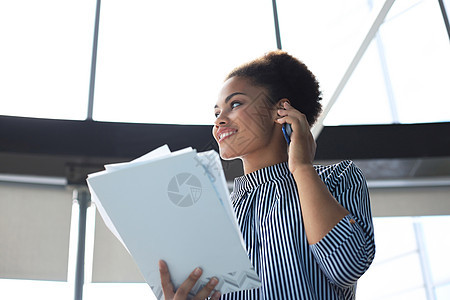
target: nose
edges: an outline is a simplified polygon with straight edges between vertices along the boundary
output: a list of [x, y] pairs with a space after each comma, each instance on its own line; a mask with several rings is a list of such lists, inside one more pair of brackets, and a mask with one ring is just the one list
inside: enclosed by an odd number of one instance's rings
[[216, 127], [223, 126], [229, 123], [228, 117], [222, 112], [217, 116], [217, 117], [214, 123]]

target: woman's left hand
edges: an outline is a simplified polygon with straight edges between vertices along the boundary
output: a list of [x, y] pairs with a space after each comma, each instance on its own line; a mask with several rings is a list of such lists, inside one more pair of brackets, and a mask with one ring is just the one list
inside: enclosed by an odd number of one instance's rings
[[291, 124], [292, 129], [291, 140], [289, 147], [289, 169], [293, 174], [297, 168], [306, 165], [310, 167], [312, 166], [316, 150], [316, 143], [310, 129], [306, 116], [291, 106], [288, 102], [284, 102], [284, 109], [279, 109], [278, 113], [281, 117], [276, 121], [281, 124], [287, 123]]
[[[196, 268], [180, 286], [176, 292], [170, 278], [170, 275], [167, 264], [162, 260], [160, 260], [159, 265], [162, 290], [163, 288], [164, 298], [167, 300], [184, 300], [188, 299], [189, 294], [196, 283], [202, 274], [202, 270], [200, 268]], [[217, 300], [221, 297], [220, 292], [214, 290], [218, 282], [217, 278], [213, 277], [209, 281], [192, 299], [197, 300], [205, 299], [211, 295], [210, 300]]]
[[278, 114], [282, 117], [277, 121], [281, 124], [286, 123], [291, 123], [292, 129], [291, 142], [289, 148], [289, 168], [292, 173], [296, 183], [298, 192], [304, 226], [308, 242], [311, 245], [318, 242], [340, 222], [350, 212], [340, 204], [332, 195], [318, 174], [313, 166], [313, 162], [316, 148], [316, 144], [310, 129], [306, 116], [285, 102], [284, 109], [278, 110]]

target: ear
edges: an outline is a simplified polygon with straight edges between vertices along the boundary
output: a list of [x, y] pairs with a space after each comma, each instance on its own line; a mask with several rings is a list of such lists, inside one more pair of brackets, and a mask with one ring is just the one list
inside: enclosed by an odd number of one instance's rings
[[290, 104], [290, 103], [289, 99], [285, 98], [280, 99], [277, 103], [276, 107], [278, 108], [276, 109], [284, 109], [284, 103], [286, 103], [286, 102]]
[[[276, 108], [277, 110], [280, 109], [284, 109], [284, 103], [286, 103], [286, 102], [290, 104], [290, 103], [289, 99], [285, 98], [283, 98], [279, 100], [276, 104]], [[279, 118], [281, 116], [277, 113], [276, 112], [275, 120]]]

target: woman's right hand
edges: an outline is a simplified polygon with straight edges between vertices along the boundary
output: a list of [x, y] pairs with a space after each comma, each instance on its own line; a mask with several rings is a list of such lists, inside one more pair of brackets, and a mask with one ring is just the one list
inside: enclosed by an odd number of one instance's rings
[[[188, 299], [188, 296], [191, 290], [194, 286], [199, 278], [201, 277], [202, 271], [200, 268], [196, 268], [189, 276], [180, 286], [175, 293], [174, 287], [170, 279], [170, 274], [166, 263], [162, 259], [159, 262], [159, 267], [162, 287], [165, 299], [166, 300], [183, 300]], [[218, 278], [213, 277], [192, 299], [199, 300], [207, 298], [211, 294], [218, 283]], [[220, 297], [220, 292], [215, 291], [211, 297], [211, 300], [218, 300]]]

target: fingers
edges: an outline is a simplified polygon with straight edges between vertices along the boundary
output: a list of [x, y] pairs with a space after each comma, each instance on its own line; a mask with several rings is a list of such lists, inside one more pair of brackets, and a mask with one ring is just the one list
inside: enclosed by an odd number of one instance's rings
[[161, 280], [161, 284], [165, 298], [166, 299], [173, 299], [174, 295], [174, 288], [172, 283], [170, 279], [170, 274], [166, 263], [162, 260], [160, 260], [159, 263], [159, 267]]
[[193, 272], [191, 272], [187, 279], [183, 282], [177, 290], [176, 295], [177, 298], [182, 299], [186, 299], [188, 295], [196, 283], [199, 278], [201, 277], [202, 271], [200, 268], [196, 268]]
[[297, 117], [298, 116], [286, 115], [281, 117], [276, 120], [277, 123], [282, 124], [287, 123], [291, 124], [293, 132], [308, 132], [310, 131], [310, 127], [308, 122], [306, 118], [307, 117], [302, 114], [301, 115]]
[[[203, 288], [194, 298], [194, 299], [198, 300], [207, 298], [212, 293], [214, 289], [217, 285], [219, 283], [218, 279], [213, 277], [210, 280]], [[212, 294], [211, 299], [215, 300], [220, 298], [220, 292], [216, 291], [215, 291], [213, 295]]]
[[[159, 266], [161, 279], [161, 283], [165, 299], [186, 299], [193, 288], [202, 274], [202, 270], [200, 268], [196, 268], [180, 286], [174, 294], [174, 287], [170, 279], [170, 274], [166, 263], [162, 260], [159, 260]], [[193, 299], [199, 300], [204, 299], [211, 295], [215, 288], [219, 282], [217, 278], [212, 278], [197, 294]], [[216, 300], [220, 298], [220, 292], [215, 291], [211, 297], [212, 300]]]
[[276, 120], [279, 124], [290, 123], [292, 128], [291, 142], [289, 145], [289, 167], [292, 173], [299, 165], [309, 165], [313, 163], [316, 150], [316, 143], [310, 129], [308, 121], [305, 115], [296, 109], [292, 107], [289, 103], [285, 102], [283, 107], [286, 109], [279, 109], [277, 114], [281, 117]]
[[211, 297], [210, 299], [213, 300], [219, 300], [221, 296], [220, 292], [216, 291]]
[[279, 109], [277, 114], [281, 117], [276, 121], [281, 124], [288, 122], [286, 123], [288, 123], [292, 124], [296, 122], [297, 119], [303, 128], [305, 127], [309, 130], [309, 124], [305, 115], [291, 106], [288, 102], [284, 102], [286, 103], [283, 103], [284, 107], [284, 109]]

